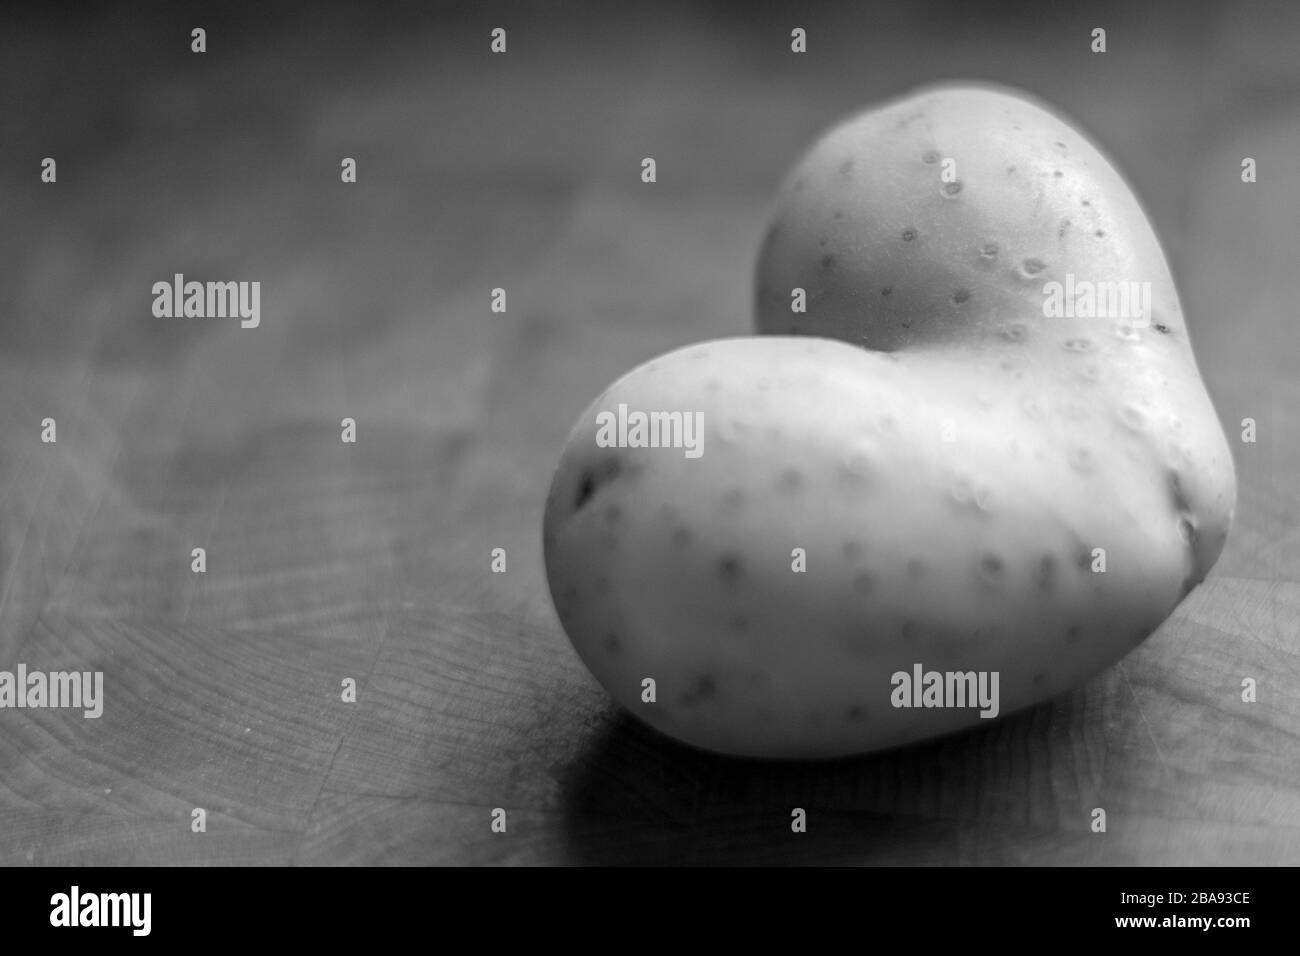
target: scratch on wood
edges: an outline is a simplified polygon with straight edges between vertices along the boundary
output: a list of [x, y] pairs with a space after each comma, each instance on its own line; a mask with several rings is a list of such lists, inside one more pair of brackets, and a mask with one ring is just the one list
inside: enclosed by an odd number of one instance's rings
[[1163, 769], [1168, 770], [1169, 768], [1152, 730], [1151, 726], [1143, 709], [1136, 693], [1127, 675], [1122, 661], [1117, 665], [1121, 677], [1133, 698], [1135, 706], [1155, 750], [1158, 759]]

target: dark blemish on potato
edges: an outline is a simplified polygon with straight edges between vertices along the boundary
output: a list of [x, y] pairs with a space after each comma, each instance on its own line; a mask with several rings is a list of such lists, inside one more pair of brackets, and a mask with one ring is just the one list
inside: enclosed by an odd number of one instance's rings
[[969, 300], [971, 294], [969, 290], [965, 289], [956, 289], [952, 296], [952, 301], [957, 304], [962, 304]]
[[709, 674], [704, 674], [697, 677], [691, 687], [679, 696], [679, 702], [685, 706], [695, 706], [716, 696], [717, 690], [714, 677]]
[[908, 242], [913, 241], [917, 235], [917, 230], [913, 227], [908, 227], [903, 230], [902, 235], [903, 241]]
[[1063, 172], [1059, 169], [1054, 171], [1053, 175], [1055, 178], [1059, 178], [1063, 177]]
[[962, 190], [963, 186], [960, 181], [954, 181], [945, 184], [943, 190], [944, 194], [950, 197], [958, 195]]
[[734, 585], [739, 582], [743, 574], [743, 563], [738, 555], [732, 554], [725, 554], [719, 560], [717, 567], [719, 577], [728, 585]]
[[1070, 625], [1065, 632], [1065, 639], [1066, 643], [1076, 643], [1082, 638], [1082, 629], [1077, 625]]
[[991, 553], [986, 553], [980, 558], [979, 568], [982, 579], [987, 583], [995, 585], [1000, 583], [1005, 569], [1004, 563], [1000, 557]]
[[922, 156], [922, 161], [927, 164], [931, 165], [939, 161], [940, 156], [938, 152], [934, 150], [928, 150]]
[[821, 261], [821, 267], [824, 269], [830, 269], [835, 263], [835, 257], [829, 254], [824, 256]]
[[616, 634], [610, 633], [605, 636], [602, 643], [606, 652], [612, 655], [620, 654], [622, 645], [620, 639]]
[[[1007, 340], [1014, 342], [1023, 342], [1027, 334], [1027, 327], [1021, 323], [1015, 323], [1000, 330], [1000, 335]], [[1007, 370], [1011, 370], [1011, 366], [1007, 366]]]
[[579, 482], [577, 495], [574, 507], [575, 511], [581, 509], [594, 494], [596, 487], [595, 476], [590, 472], [584, 472], [581, 477]]
[[872, 576], [867, 573], [863, 572], [856, 575], [853, 580], [853, 587], [856, 592], [860, 594], [870, 593], [875, 585]]
[[1160, 323], [1158, 323], [1153, 326], [1156, 331], [1161, 334], [1167, 334], [1171, 331], [1167, 325]]
[[839, 173], [844, 176], [847, 176], [851, 174], [854, 168], [855, 164], [854, 160], [850, 158], [844, 161], [839, 168]]
[[1065, 219], [1060, 222], [1058, 229], [1058, 239], [1064, 238], [1071, 225], [1070, 220]]
[[887, 285], [882, 287], [881, 292], [882, 296], [887, 297], [892, 295], [893, 290], [892, 286]]
[[996, 257], [998, 253], [998, 247], [996, 243], [986, 243], [981, 250], [981, 254], [984, 258], [991, 259]]
[[1081, 205], [1086, 207], [1091, 205], [1090, 200], [1085, 198], [1081, 200]]
[[1069, 451], [1068, 458], [1071, 465], [1075, 470], [1085, 473], [1092, 471], [1096, 463], [1095, 457], [1091, 449], [1084, 446], [1074, 446]]
[[850, 722], [857, 722], [862, 720], [865, 715], [864, 709], [860, 706], [852, 706], [845, 713], [846, 720]]
[[847, 560], [854, 561], [860, 559], [863, 553], [863, 547], [862, 543], [856, 540], [844, 541], [842, 548], [844, 556]]
[[825, 247], [828, 243], [828, 238], [823, 238], [819, 240], [819, 247]]
[[1047, 266], [1042, 260], [1034, 257], [1023, 260], [1022, 267], [1025, 273], [1029, 275], [1036, 275], [1042, 272]]
[[791, 492], [799, 490], [803, 484], [803, 476], [799, 469], [794, 467], [789, 467], [783, 470], [778, 480], [778, 486], [782, 491]]
[[1167, 472], [1167, 485], [1174, 512], [1182, 513], [1191, 511], [1190, 502], [1183, 488], [1180, 475], [1175, 471], [1171, 470]]
[[1194, 518], [1188, 514], [1182, 514], [1179, 519], [1177, 526], [1179, 535], [1182, 540], [1190, 546], [1194, 545], [1198, 536], [1197, 526]]
[[606, 458], [601, 462], [586, 469], [582, 473], [579, 480], [574, 506], [575, 512], [581, 509], [595, 494], [600, 488], [617, 478], [622, 467], [618, 458]]
[[843, 219], [844, 215], [843, 211], [836, 209], [833, 214], [833, 219], [838, 221]]
[[1056, 141], [1054, 145], [1059, 149], [1063, 151], [1067, 150], [1066, 144], [1060, 141]]
[[1006, 172], [1009, 174], [1014, 174], [1018, 168], [1014, 165], [1009, 165], [1011, 166], [1006, 167]]
[[679, 525], [673, 529], [671, 536], [672, 544], [676, 547], [683, 548], [689, 545], [693, 538], [693, 534], [691, 530], [685, 526]]

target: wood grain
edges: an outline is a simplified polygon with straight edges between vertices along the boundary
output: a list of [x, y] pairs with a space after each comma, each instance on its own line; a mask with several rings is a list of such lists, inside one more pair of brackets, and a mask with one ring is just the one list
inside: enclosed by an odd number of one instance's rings
[[[959, 3], [899, 8], [849, 5], [807, 17], [812, 53], [790, 57], [787, 24], [712, 5], [607, 22], [592, 10], [512, 11], [510, 54], [489, 57], [485, 14], [376, 16], [339, 10], [313, 25], [220, 19], [202, 60], [172, 48], [190, 27], [170, 6], [82, 25], [26, 20], [0, 31], [0, 133], [8, 230], [0, 241], [0, 668], [104, 670], [107, 702], [98, 721], [55, 710], [0, 711], [0, 864], [590, 864], [654, 863], [1137, 864], [1300, 863], [1300, 581], [1296, 245], [1300, 19], [1286, 6], [1108, 6], [1112, 54], [1087, 54], [1088, 12], [1021, 11], [973, 20]], [[540, 513], [550, 473], [572, 420], [609, 380], [660, 351], [710, 337], [749, 334], [750, 269], [777, 179], [815, 132], [843, 113], [922, 81], [965, 74], [1025, 86], [1058, 103], [1110, 148], [1147, 202], [1179, 276], [1200, 364], [1230, 436], [1255, 417], [1259, 442], [1235, 445], [1241, 489], [1237, 523], [1215, 574], [1134, 654], [1073, 693], [979, 731], [878, 756], [813, 765], [717, 758], [673, 744], [616, 711], [573, 654], [551, 608], [541, 564]], [[263, 326], [151, 317], [149, 286], [173, 274], [263, 281]], [[39, 184], [34, 156], [58, 156], [58, 186]], [[642, 155], [658, 157], [660, 183], [646, 188], [636, 177]], [[1258, 159], [1260, 182], [1245, 187], [1237, 174], [1242, 155]], [[358, 157], [359, 183], [337, 182], [343, 155]], [[809, 833], [788, 833], [792, 806], [809, 810]], [[1089, 833], [1089, 811], [1107, 808], [1109, 833]], [[1240, 702], [1241, 678], [1259, 680], [1259, 703]], [[508, 833], [489, 832], [491, 808], [508, 809]], [[342, 417], [358, 420], [358, 444], [339, 442]], [[509, 290], [506, 315], [487, 310], [495, 286]], [[493, 547], [507, 549], [508, 573], [488, 573]], [[58, 444], [38, 440], [43, 417], [58, 420]], [[207, 574], [189, 571], [194, 546], [207, 548]], [[192, 808], [207, 809], [207, 833], [190, 833]], [[344, 677], [358, 681], [357, 704], [339, 699]]]

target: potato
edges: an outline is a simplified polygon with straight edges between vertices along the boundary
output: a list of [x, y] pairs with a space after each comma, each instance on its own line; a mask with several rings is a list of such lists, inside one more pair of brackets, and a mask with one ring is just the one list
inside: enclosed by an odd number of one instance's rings
[[[1177, 497], [1194, 521], [1197, 582], [1218, 556], [1235, 509], [1235, 474], [1226, 439], [1198, 370], [1175, 285], [1154, 230], [1129, 185], [1085, 135], [1023, 93], [985, 86], [937, 86], [898, 99], [840, 124], [819, 139], [786, 178], [757, 266], [757, 327], [762, 333], [828, 335], [884, 352], [945, 351], [953, 355], [1000, 352], [1000, 372], [988, 379], [990, 393], [1016, 387], [1018, 373], [1027, 368], [1054, 369], [1053, 389], [1091, 411], [1121, 418], [1144, 435], [1153, 466], [1178, 476]], [[792, 289], [806, 293], [806, 312], [792, 312]]]
[[[794, 757], [847, 754], [900, 744], [980, 722], [976, 708], [895, 708], [893, 674], [914, 671], [999, 673], [999, 714], [1042, 700], [1112, 662], [1149, 633], [1175, 607], [1195, 569], [1164, 474], [1151, 472], [1140, 435], [1115, 418], [1094, 415], [1063, 428], [1072, 411], [1049, 399], [1032, 411], [1021, 395], [1045, 394], [1052, 373], [1019, 379], [1016, 392], [990, 401], [983, 393], [998, 373], [995, 359], [968, 362], [939, 355], [886, 356], [828, 340], [766, 337], [709, 342], [672, 353], [626, 374], [588, 409], [565, 447], [546, 505], [544, 538], [547, 573], [558, 614], [585, 663], [616, 700], [650, 724], [683, 741], [726, 753]], [[703, 417], [699, 457], [682, 447], [600, 447], [598, 417], [622, 406], [632, 411], [675, 411]], [[655, 702], [641, 700], [645, 678], [655, 680]], [[1094, 548], [1105, 548], [1105, 572], [1094, 571]], [[957, 421], [956, 441], [946, 441], [945, 420]]]
[[[592, 404], [569, 437], [550, 489], [543, 526], [547, 576], [558, 614], [577, 651], [614, 699], [651, 725], [686, 743], [729, 754], [805, 758], [869, 752], [980, 724], [1057, 694], [1117, 660], [1156, 628], [1208, 572], [1224, 545], [1236, 498], [1232, 459], [1194, 360], [1176, 291], [1152, 228], [1120, 176], [1081, 135], [1037, 106], [998, 91], [933, 90], [858, 118], [820, 139], [787, 181], [759, 263], [759, 329], [772, 335], [701, 343], [661, 357], [625, 375]], [[1078, 290], [1110, 282], [1147, 283], [1130, 304], [1146, 316], [1097, 314]], [[957, 189], [945, 178], [946, 159], [955, 161]]]

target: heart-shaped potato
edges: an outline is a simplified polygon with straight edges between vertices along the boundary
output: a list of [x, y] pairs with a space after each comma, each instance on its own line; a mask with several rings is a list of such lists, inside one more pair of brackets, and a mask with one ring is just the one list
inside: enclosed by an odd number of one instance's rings
[[[759, 328], [847, 339], [771, 336], [703, 343], [661, 357], [625, 375], [591, 406], [571, 434], [552, 483], [543, 526], [547, 573], [557, 611], [578, 652], [613, 697], [650, 724], [686, 742], [727, 753], [787, 757], [830, 756], [890, 747], [979, 723], [1060, 692], [1116, 660], [1152, 631], [1207, 572], [1223, 547], [1236, 494], [1230, 454], [1192, 356], [1176, 294], [1157, 241], [1130, 190], [1083, 136], [1040, 108], [1002, 92], [934, 90], [858, 118], [822, 138], [790, 177], [760, 259]], [[1133, 315], [1086, 307], [1082, 283], [1150, 282], [1150, 295], [1127, 302]], [[1062, 317], [1044, 315], [1053, 282], [1061, 282]]]

